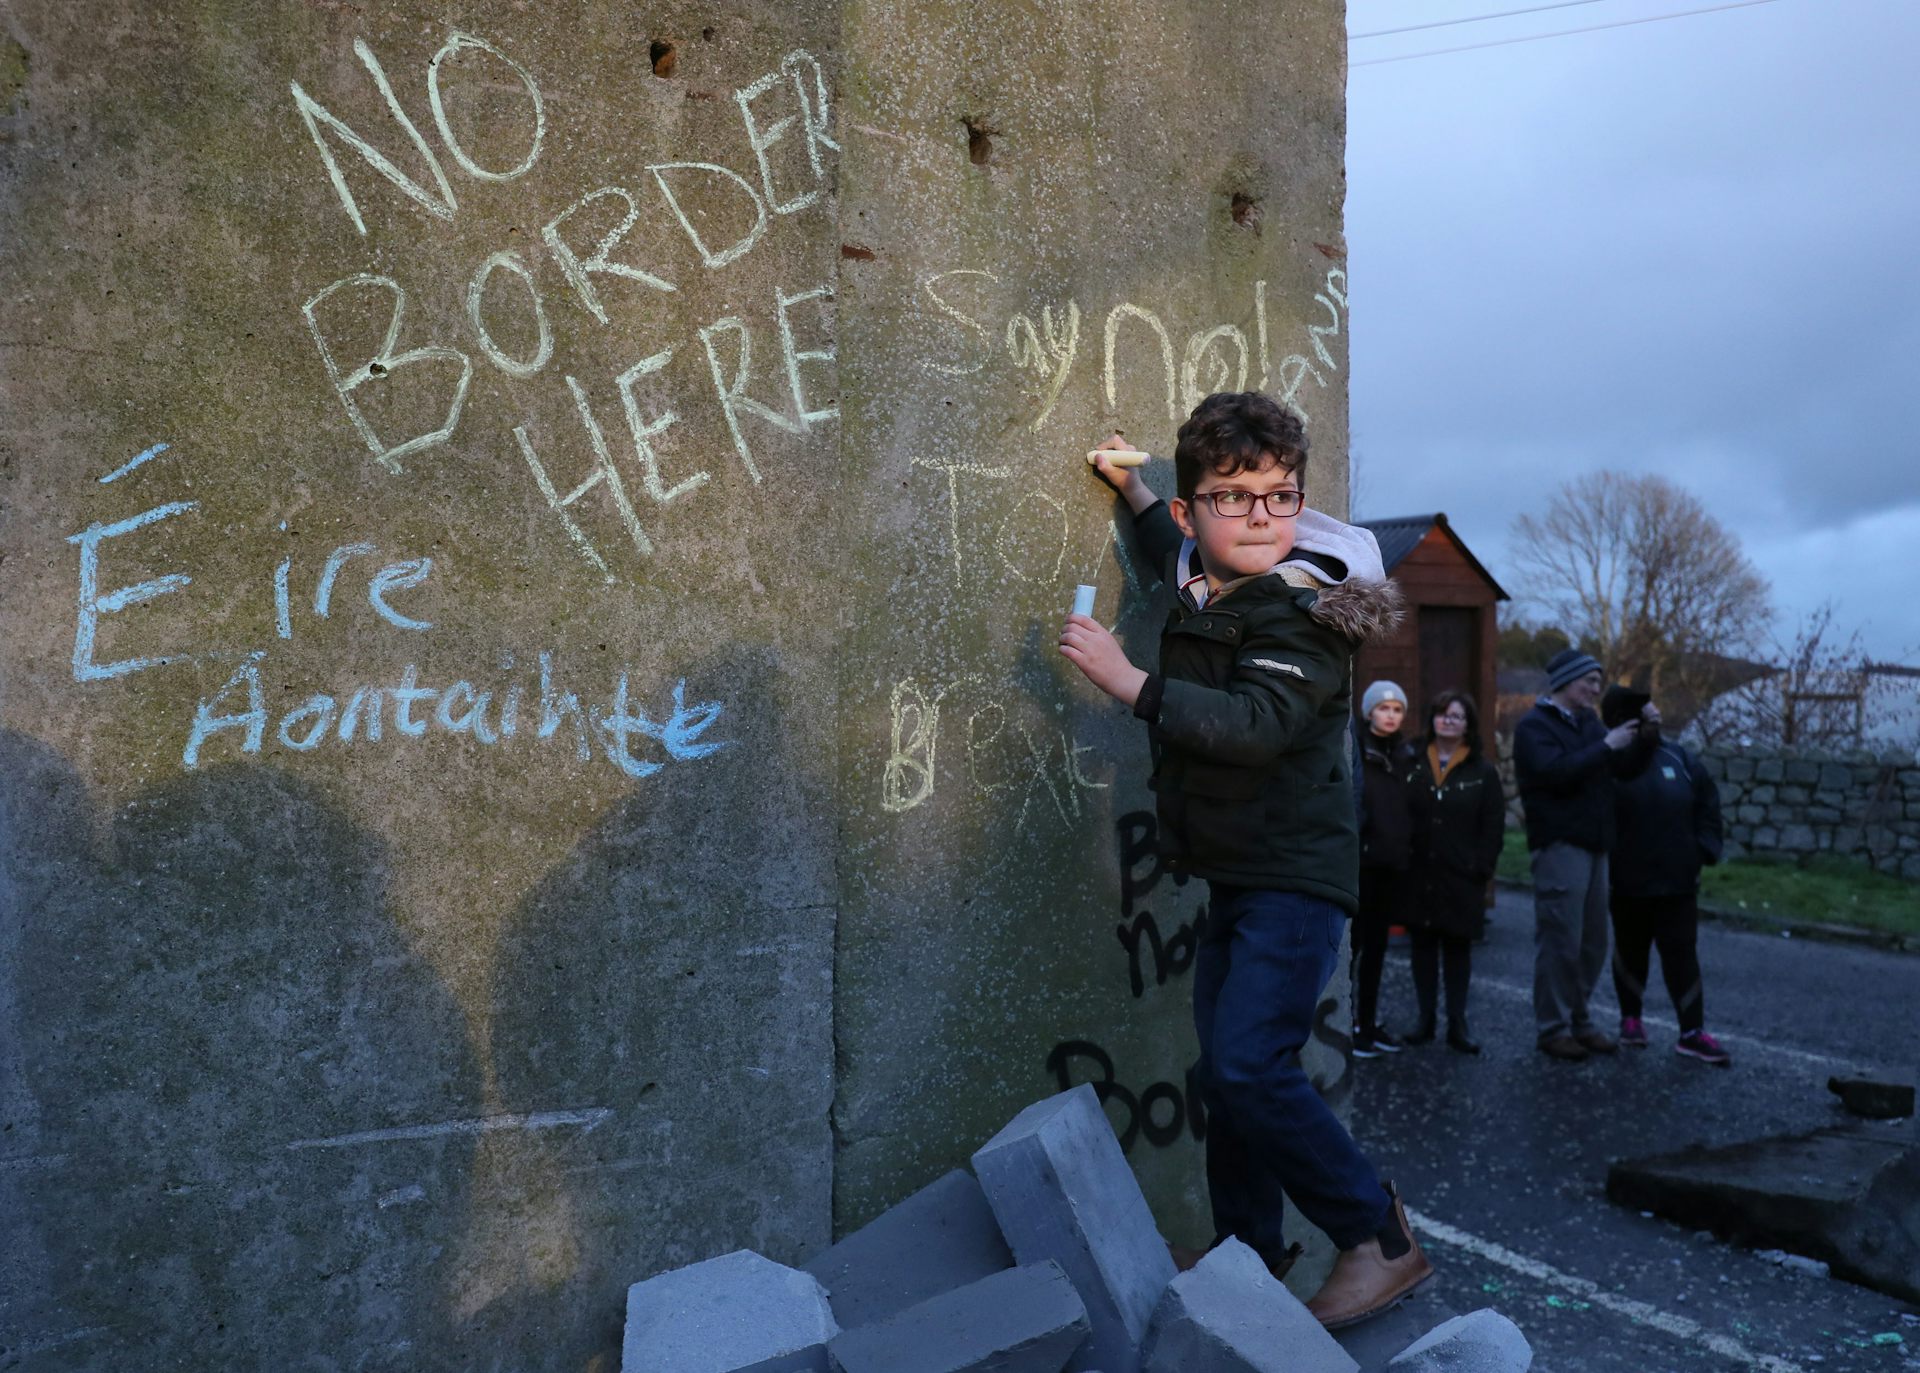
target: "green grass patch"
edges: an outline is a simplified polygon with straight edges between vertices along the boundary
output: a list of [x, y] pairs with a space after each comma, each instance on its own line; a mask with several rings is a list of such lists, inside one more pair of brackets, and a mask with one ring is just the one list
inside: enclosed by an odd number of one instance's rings
[[[1701, 905], [1781, 925], [1816, 923], [1844, 926], [1920, 937], [1920, 886], [1874, 871], [1857, 862], [1825, 855], [1802, 863], [1762, 858], [1738, 860], [1706, 869], [1702, 876]], [[1524, 836], [1519, 830], [1507, 832], [1498, 868], [1500, 878], [1524, 884], [1531, 882], [1530, 867]]]

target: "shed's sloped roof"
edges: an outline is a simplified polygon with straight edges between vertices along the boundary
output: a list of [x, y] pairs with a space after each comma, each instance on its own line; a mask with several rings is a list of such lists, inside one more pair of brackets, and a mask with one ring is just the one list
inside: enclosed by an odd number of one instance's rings
[[1471, 566], [1496, 591], [1499, 601], [1512, 599], [1474, 555], [1450, 524], [1444, 511], [1431, 514], [1358, 521], [1359, 525], [1373, 532], [1379, 545], [1385, 570], [1390, 574], [1420, 543], [1434, 526], [1439, 526]]

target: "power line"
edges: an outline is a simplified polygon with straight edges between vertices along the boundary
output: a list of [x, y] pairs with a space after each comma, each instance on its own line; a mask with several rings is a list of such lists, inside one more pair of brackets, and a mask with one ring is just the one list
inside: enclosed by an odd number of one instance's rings
[[1550, 33], [1519, 37], [1389, 57], [1350, 62], [1350, 68], [1406, 61], [1602, 31], [1772, 3], [1776, 0], [1733, 0], [1733, 2], [1691, 10], [1619, 21]]
[[1382, 30], [1348, 35], [1351, 41], [1381, 37], [1544, 12], [1600, 2], [1600, 0], [1558, 0], [1558, 3], [1538, 5], [1527, 8], [1463, 17]]

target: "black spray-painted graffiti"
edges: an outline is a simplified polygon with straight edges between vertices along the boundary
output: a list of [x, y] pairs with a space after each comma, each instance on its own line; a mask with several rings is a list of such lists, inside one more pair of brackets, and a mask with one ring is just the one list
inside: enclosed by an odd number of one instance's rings
[[[1187, 1130], [1195, 1140], [1204, 1140], [1206, 1133], [1206, 1112], [1193, 1068], [1187, 1071], [1184, 1092], [1173, 1084], [1157, 1081], [1138, 1094], [1116, 1080], [1113, 1059], [1103, 1047], [1090, 1041], [1070, 1040], [1055, 1046], [1046, 1059], [1047, 1070], [1055, 1076], [1059, 1090], [1066, 1091], [1082, 1082], [1090, 1082], [1103, 1106], [1115, 1101], [1124, 1113], [1124, 1121], [1115, 1128], [1123, 1151], [1130, 1151], [1137, 1137], [1144, 1134], [1148, 1143], [1158, 1148], [1169, 1147]], [[1085, 1061], [1098, 1069], [1097, 1077], [1075, 1073], [1076, 1063]]]
[[[1153, 913], [1139, 908], [1140, 901], [1158, 885], [1166, 871], [1157, 854], [1157, 822], [1152, 812], [1138, 811], [1121, 816], [1116, 823], [1120, 861], [1121, 922], [1116, 928], [1116, 935], [1128, 957], [1131, 992], [1137, 1000], [1145, 995], [1146, 981], [1142, 955], [1143, 948], [1151, 951], [1154, 985], [1159, 986], [1191, 969], [1204, 923], [1204, 903], [1197, 908], [1193, 920], [1180, 923], [1171, 937], [1164, 938]], [[1185, 886], [1187, 877], [1177, 873], [1170, 876], [1175, 887]]]

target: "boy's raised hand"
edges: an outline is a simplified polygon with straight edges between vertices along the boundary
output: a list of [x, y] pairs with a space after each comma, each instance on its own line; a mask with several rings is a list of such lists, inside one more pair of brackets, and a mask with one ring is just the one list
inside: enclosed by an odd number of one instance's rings
[[1143, 480], [1138, 468], [1116, 468], [1106, 458], [1096, 455], [1109, 451], [1137, 451], [1116, 431], [1095, 445], [1092, 451], [1096, 456], [1091, 468], [1097, 476], [1119, 494], [1135, 512], [1139, 513], [1154, 503], [1157, 498]]
[[1132, 707], [1149, 675], [1132, 664], [1121, 647], [1108, 630], [1090, 617], [1070, 613], [1060, 637], [1061, 651], [1094, 685], [1123, 704]]

